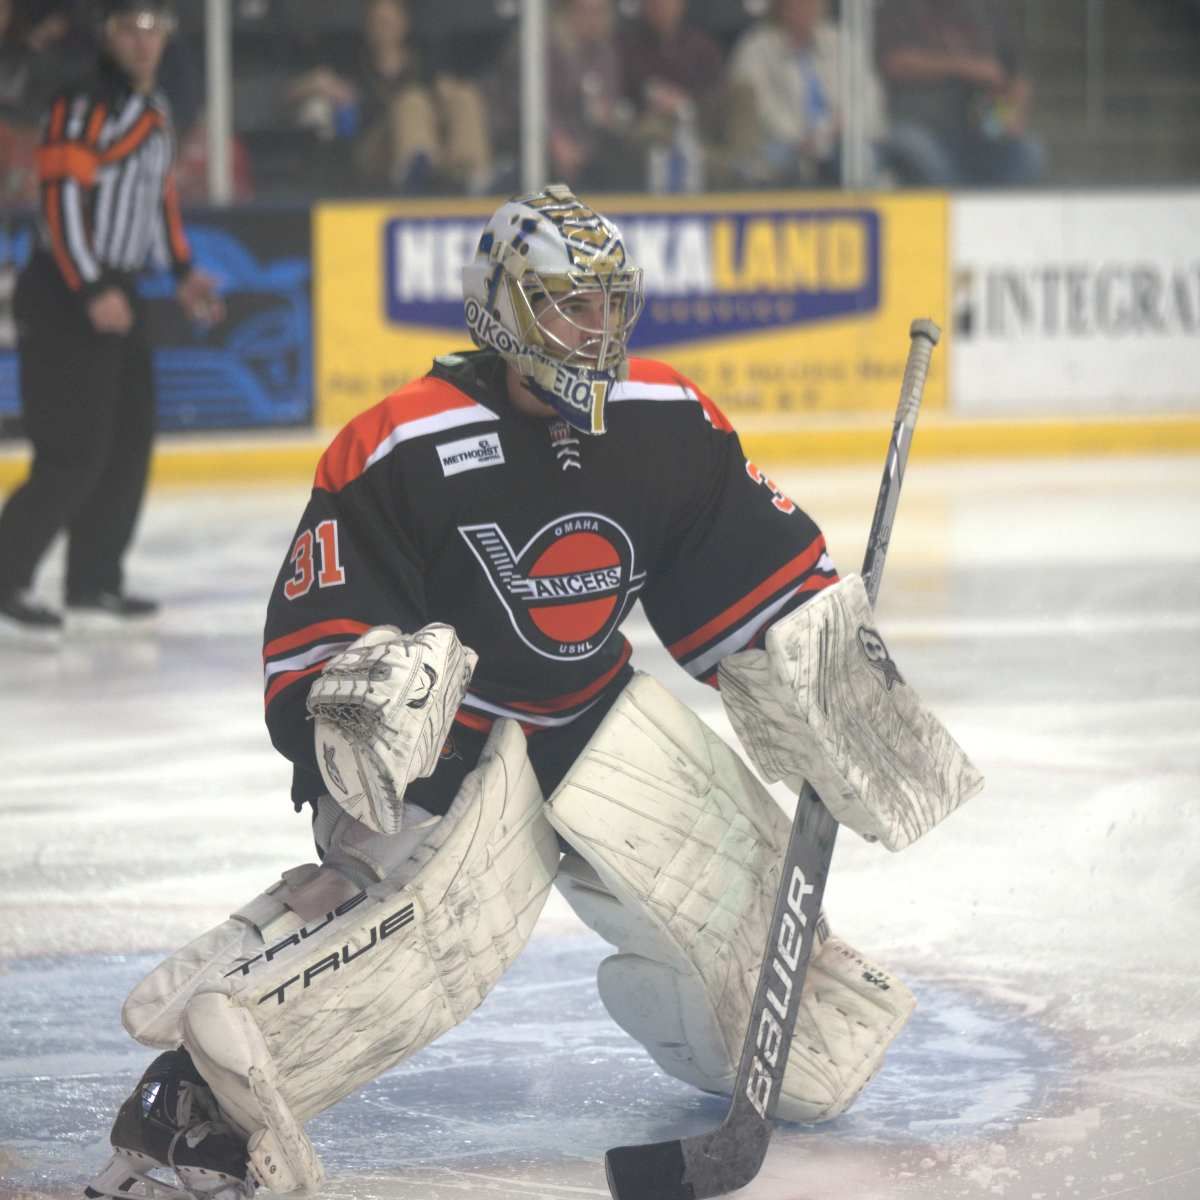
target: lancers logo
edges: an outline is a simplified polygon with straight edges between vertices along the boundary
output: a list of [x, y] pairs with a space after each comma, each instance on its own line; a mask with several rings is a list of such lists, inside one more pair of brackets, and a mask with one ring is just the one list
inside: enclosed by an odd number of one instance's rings
[[459, 531], [483, 568], [520, 638], [535, 652], [547, 658], [566, 660], [586, 658], [599, 650], [624, 617], [645, 580], [645, 571], [635, 571], [633, 543], [624, 529], [609, 518], [593, 513], [572, 513], [545, 524], [519, 551], [515, 551], [503, 531], [494, 523], [459, 527]]

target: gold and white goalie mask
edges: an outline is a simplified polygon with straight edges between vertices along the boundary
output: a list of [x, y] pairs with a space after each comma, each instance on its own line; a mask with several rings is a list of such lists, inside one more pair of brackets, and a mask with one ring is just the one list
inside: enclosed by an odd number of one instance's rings
[[614, 382], [627, 376], [627, 343], [644, 304], [642, 271], [631, 263], [620, 231], [615, 224], [578, 200], [565, 185], [554, 184], [539, 192], [508, 201], [495, 212], [483, 232], [473, 261], [463, 268], [465, 319], [476, 346], [493, 348], [518, 371], [522, 384], [572, 426], [591, 435], [605, 431], [605, 405]]

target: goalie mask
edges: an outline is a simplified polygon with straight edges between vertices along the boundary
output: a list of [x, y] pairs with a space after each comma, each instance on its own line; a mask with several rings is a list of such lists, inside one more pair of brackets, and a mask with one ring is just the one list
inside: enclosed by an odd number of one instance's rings
[[497, 210], [484, 229], [474, 258], [463, 270], [466, 323], [476, 346], [493, 348], [517, 370], [525, 387], [576, 429], [595, 435], [605, 432], [604, 407], [613, 383], [627, 375], [627, 343], [643, 304], [642, 270], [631, 265], [620, 230], [612, 222], [578, 200], [565, 185], [549, 185], [544, 191], [508, 201]]

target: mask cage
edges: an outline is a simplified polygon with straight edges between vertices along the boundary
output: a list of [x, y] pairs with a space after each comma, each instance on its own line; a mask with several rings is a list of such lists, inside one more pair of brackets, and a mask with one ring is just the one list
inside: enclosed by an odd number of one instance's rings
[[[628, 341], [641, 312], [644, 300], [641, 268], [628, 268], [602, 274], [575, 272], [551, 275], [528, 270], [520, 280], [509, 277], [510, 295], [523, 342], [567, 364], [586, 366], [594, 370], [611, 371], [618, 369], [626, 358]], [[555, 317], [563, 332], [546, 327], [548, 316]]]

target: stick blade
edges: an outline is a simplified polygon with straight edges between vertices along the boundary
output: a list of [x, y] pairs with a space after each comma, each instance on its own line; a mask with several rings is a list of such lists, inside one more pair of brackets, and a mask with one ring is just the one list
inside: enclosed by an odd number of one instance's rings
[[770, 1123], [736, 1108], [723, 1125], [709, 1133], [688, 1139], [613, 1148], [606, 1153], [606, 1173], [613, 1200], [704, 1200], [738, 1190], [754, 1179], [765, 1157], [771, 1134]]
[[687, 1180], [681, 1142], [677, 1141], [618, 1147], [608, 1150], [605, 1156], [606, 1174], [610, 1192], [614, 1200], [697, 1200], [696, 1194]]

